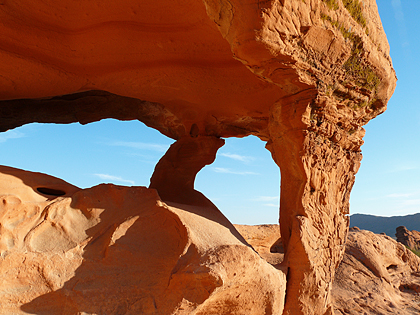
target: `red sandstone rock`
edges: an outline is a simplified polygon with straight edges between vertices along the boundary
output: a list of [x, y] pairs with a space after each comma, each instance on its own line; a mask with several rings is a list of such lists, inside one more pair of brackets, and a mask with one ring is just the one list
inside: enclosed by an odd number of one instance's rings
[[413, 230], [414, 231], [409, 231], [406, 227], [402, 226], [398, 227], [397, 227], [395, 236], [396, 234], [397, 241], [410, 248], [411, 249], [416, 250], [420, 250], [420, 232]]
[[[184, 1], [181, 5], [168, 1], [149, 3], [128, 0], [112, 3], [43, 2], [35, 0], [19, 0], [3, 3], [0, 17], [2, 21], [0, 55], [3, 61], [0, 67], [0, 100], [44, 98], [2, 104], [0, 125], [2, 130], [33, 121], [64, 122], [78, 121], [85, 123], [109, 117], [145, 120], [162, 132], [176, 139], [187, 134], [195, 123], [200, 134], [228, 137], [255, 134], [266, 140], [270, 137], [267, 128], [270, 107], [281, 99], [309, 89], [317, 90], [310, 100], [316, 99], [317, 92], [339, 105], [342, 126], [338, 131], [354, 130], [384, 110], [395, 86], [395, 77], [389, 57], [389, 46], [382, 28], [374, 0], [364, 1], [363, 13], [368, 25], [364, 28], [358, 24], [340, 2], [338, 10], [330, 10], [322, 0], [302, 1], [280, 1], [262, 4], [253, 2]], [[377, 87], [342, 67], [352, 54], [353, 41], [346, 37], [351, 33], [361, 40], [359, 62], [372, 70], [381, 80]], [[101, 90], [109, 92], [86, 92], [78, 97], [61, 95], [90, 90]], [[340, 24], [349, 34], [343, 33], [333, 22]], [[317, 103], [322, 113], [325, 106]], [[45, 110], [44, 104], [50, 104], [49, 111]], [[371, 102], [373, 106], [359, 106]], [[143, 108], [138, 113], [136, 107]]]
[[336, 313], [353, 315], [366, 314], [376, 314], [391, 315], [395, 314], [406, 315], [420, 314], [420, 258], [414, 254], [403, 245], [397, 242], [388, 236], [375, 234], [369, 231], [351, 230], [349, 234], [343, 261], [337, 271], [332, 292]]
[[217, 150], [224, 145], [224, 140], [219, 138], [213, 137], [193, 136], [195, 137], [186, 136], [173, 143], [166, 153], [160, 160], [156, 166], [153, 174], [151, 178], [149, 187], [157, 190], [161, 199], [167, 201], [193, 205], [206, 206], [214, 207], [214, 205], [201, 193], [194, 189], [194, 183], [196, 175], [203, 167], [214, 162]]
[[[362, 231], [357, 228], [352, 228], [349, 234], [343, 259], [336, 273], [332, 288], [332, 298], [336, 314], [361, 315], [390, 315], [394, 314], [407, 315], [420, 314], [420, 258], [402, 245], [388, 236], [375, 234], [369, 231]], [[254, 246], [262, 257], [270, 259], [267, 255], [267, 249], [273, 245], [273, 230], [279, 226], [273, 225], [245, 226], [236, 225], [238, 230], [250, 244]]]
[[[155, 190], [142, 187], [124, 187], [105, 184], [82, 190], [58, 179], [42, 174], [32, 173], [1, 166], [0, 171], [0, 275], [0, 314], [159, 314], [163, 315], [172, 314], [282, 314], [285, 289], [285, 275], [268, 264], [255, 253], [217, 208], [162, 203]], [[50, 188], [49, 193], [62, 191], [62, 197], [37, 192], [38, 187]]]
[[234, 225], [238, 231], [245, 239], [260, 255], [263, 258], [272, 265], [276, 265], [276, 266], [282, 262], [284, 258], [284, 251], [280, 236], [279, 226], [275, 224], [268, 225], [259, 225], [255, 226], [243, 225]]
[[[360, 165], [365, 123], [383, 112], [395, 88], [396, 79], [389, 54], [389, 48], [374, 0], [364, 0], [357, 15], [346, 7], [342, 1], [307, 0], [255, 1], [222, 0], [141, 2], [132, 0], [114, 1], [58, 1], [17, 0], [2, 2], [0, 13], [0, 106], [0, 130], [6, 130], [29, 122], [86, 123], [105, 118], [137, 119], [179, 141], [176, 148], [188, 137], [241, 137], [253, 134], [265, 141], [281, 171], [280, 223], [285, 255], [283, 267], [288, 269], [288, 277], [285, 314], [329, 314], [333, 313], [330, 290], [335, 271], [342, 258], [347, 231], [350, 192]], [[158, 191], [169, 200], [173, 199], [177, 186], [168, 187], [157, 179]], [[168, 152], [156, 169], [154, 183], [172, 152]], [[190, 190], [187, 197], [192, 199], [193, 183], [174, 181]], [[195, 169], [183, 180], [195, 178]], [[175, 156], [174, 163], [182, 159]]]

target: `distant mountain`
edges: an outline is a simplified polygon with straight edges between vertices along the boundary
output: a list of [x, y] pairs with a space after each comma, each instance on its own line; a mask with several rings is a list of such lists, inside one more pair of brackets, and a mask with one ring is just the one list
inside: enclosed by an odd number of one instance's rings
[[385, 217], [362, 214], [355, 214], [350, 216], [350, 228], [355, 226], [363, 230], [368, 230], [378, 234], [380, 233], [384, 233], [389, 236], [395, 238], [396, 228], [399, 226], [405, 226], [409, 231], [413, 230], [420, 231], [420, 213], [412, 215], [401, 216]]

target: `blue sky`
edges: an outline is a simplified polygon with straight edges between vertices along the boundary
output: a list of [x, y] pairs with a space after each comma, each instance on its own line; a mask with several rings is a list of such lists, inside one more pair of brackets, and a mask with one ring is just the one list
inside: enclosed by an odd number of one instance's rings
[[[420, 36], [417, 30], [420, 0], [377, 0], [381, 18], [391, 46], [391, 56], [399, 79], [397, 87], [385, 113], [368, 123], [362, 151], [364, 156], [351, 197], [351, 213], [362, 213], [387, 216], [410, 214], [420, 212], [420, 115], [418, 79], [420, 68], [416, 58], [420, 48]], [[155, 165], [173, 141], [137, 121], [125, 122], [105, 120], [83, 126], [78, 124], [64, 125], [31, 124], [0, 134], [0, 164], [49, 174], [63, 179], [83, 189], [104, 182], [108, 182], [120, 185], [136, 185], [147, 186]], [[204, 168], [197, 176], [196, 188], [209, 197], [233, 223], [249, 224], [278, 223], [279, 190], [280, 174], [269, 153], [264, 147], [264, 143], [254, 136], [242, 139], [226, 139], [226, 145], [219, 150], [215, 163]]]
[[363, 158], [361, 168], [356, 176], [356, 182], [351, 197], [351, 213], [366, 213], [386, 216], [411, 214], [420, 212], [420, 110], [420, 99], [418, 81], [420, 70], [419, 62], [417, 58], [420, 51], [420, 35], [418, 29], [418, 23], [420, 8], [420, 0], [377, 0], [380, 16], [391, 47], [391, 55], [398, 79], [396, 91], [388, 104], [387, 111], [367, 124], [366, 129], [365, 143], [362, 148]]
[[[0, 149], [3, 153], [0, 159], [0, 164], [49, 174], [63, 179], [81, 188], [87, 188], [103, 182], [129, 186], [133, 185], [148, 186], [155, 165], [173, 141], [150, 128], [137, 121], [122, 122], [110, 119], [83, 126], [79, 124], [62, 125], [46, 124], [31, 124], [0, 134]], [[278, 219], [280, 171], [272, 160], [269, 151], [264, 148], [265, 143], [255, 137], [248, 137], [243, 139], [229, 138], [224, 146], [218, 152], [216, 160], [213, 164], [206, 167], [197, 175], [195, 187], [215, 203], [232, 222], [237, 223], [257, 224], [262, 223], [276, 223]]]

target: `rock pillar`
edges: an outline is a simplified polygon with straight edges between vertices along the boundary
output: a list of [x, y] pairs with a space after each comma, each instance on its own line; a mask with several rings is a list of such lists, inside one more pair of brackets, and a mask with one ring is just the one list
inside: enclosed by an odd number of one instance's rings
[[285, 251], [284, 267], [288, 269], [285, 309], [284, 315], [311, 314], [333, 314], [330, 293], [335, 271], [341, 261], [348, 229], [349, 197], [361, 159], [360, 147], [364, 130], [359, 127], [351, 132], [340, 126], [337, 108], [325, 97], [316, 96], [315, 90], [307, 90], [295, 95], [282, 99], [271, 108], [269, 125], [270, 139], [267, 145], [281, 171], [280, 228]]
[[204, 166], [213, 163], [218, 149], [224, 145], [224, 139], [211, 136], [195, 136], [197, 137], [184, 136], [171, 145], [166, 153], [157, 164], [151, 178], [149, 188], [153, 188], [157, 190], [161, 199], [165, 201], [194, 205], [205, 206], [214, 206], [204, 195], [194, 189], [194, 183], [196, 175]]

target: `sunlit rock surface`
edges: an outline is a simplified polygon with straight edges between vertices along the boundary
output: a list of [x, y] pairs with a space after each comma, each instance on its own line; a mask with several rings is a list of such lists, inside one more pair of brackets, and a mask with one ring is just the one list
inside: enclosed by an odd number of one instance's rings
[[413, 250], [419, 251], [420, 249], [420, 232], [415, 230], [409, 231], [406, 227], [402, 226], [400, 226], [396, 228], [396, 234], [395, 234], [397, 241], [408, 247]]
[[[332, 288], [332, 299], [336, 314], [346, 315], [357, 315], [361, 314], [370, 315], [390, 315], [394, 314], [403, 315], [414, 315], [420, 313], [420, 258], [414, 254], [408, 249], [388, 236], [375, 234], [371, 232], [352, 228], [349, 234], [345, 249], [344, 257], [336, 272]], [[236, 225], [238, 230], [251, 245], [268, 261], [278, 258], [274, 252], [268, 253], [267, 249], [280, 243], [273, 236], [273, 229], [276, 225], [264, 225], [252, 226]]]
[[[117, 1], [73, 1], [5, 0], [0, 3], [0, 130], [4, 131], [31, 122], [67, 123], [74, 122], [87, 123], [107, 118], [126, 120], [136, 119], [176, 140], [194, 143], [200, 137], [242, 137], [253, 134], [265, 142], [281, 172], [280, 224], [284, 253], [283, 269], [288, 271], [285, 314], [333, 314], [330, 289], [335, 271], [343, 257], [348, 225], [349, 197], [360, 164], [365, 124], [384, 111], [396, 85], [396, 78], [389, 54], [389, 47], [374, 0], [343, 0], [217, 1], [210, 0], [177, 2], [167, 0], [151, 2], [129, 0]], [[157, 181], [157, 191], [173, 200], [170, 187]], [[185, 157], [174, 155], [174, 163], [188, 170]], [[168, 162], [169, 151], [155, 171], [154, 179], [158, 179], [162, 171], [161, 165]], [[176, 183], [193, 190], [191, 182]], [[179, 200], [184, 203], [192, 198], [189, 194]]]
[[336, 313], [355, 315], [361, 314], [406, 315], [420, 314], [420, 258], [414, 254], [408, 249], [388, 236], [375, 234], [369, 231], [356, 229], [350, 230], [343, 260], [336, 274], [332, 292]]
[[279, 264], [284, 260], [284, 250], [280, 235], [279, 227], [277, 224], [261, 225], [254, 226], [244, 225], [235, 225], [234, 226], [245, 239], [259, 254], [263, 258], [268, 262], [273, 265], [279, 268]]
[[154, 189], [142, 187], [126, 187], [104, 184], [87, 189], [79, 189], [58, 179], [43, 174], [27, 172], [6, 167], [0, 167], [0, 301], [0, 314], [174, 314], [282, 314], [286, 282], [284, 273], [276, 269], [259, 257], [217, 208], [163, 203]]

